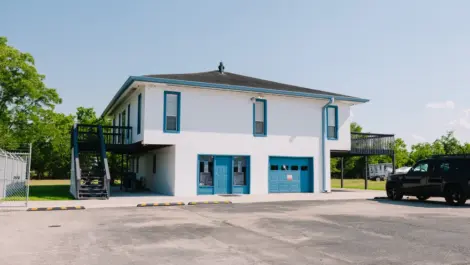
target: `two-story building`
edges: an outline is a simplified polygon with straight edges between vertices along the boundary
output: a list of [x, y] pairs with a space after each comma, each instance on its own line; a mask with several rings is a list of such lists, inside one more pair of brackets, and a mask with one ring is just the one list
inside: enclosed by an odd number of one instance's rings
[[248, 194], [322, 192], [330, 192], [330, 152], [347, 153], [351, 150], [350, 107], [369, 101], [365, 99], [254, 78], [224, 71], [222, 62], [216, 71], [187, 74], [173, 74], [134, 76], [129, 77], [107, 106], [102, 115], [111, 118], [115, 127], [126, 128], [127, 134], [113, 135], [112, 143], [124, 143], [135, 146], [131, 163], [132, 169], [147, 188], [156, 193], [168, 195], [183, 196], [214, 194]]
[[132, 127], [132, 142], [155, 146], [154, 150], [136, 154], [134, 168], [139, 178], [144, 178], [146, 187], [155, 192], [169, 195], [228, 194], [232, 193], [259, 194], [282, 192], [321, 192], [330, 190], [330, 150], [349, 150], [351, 146], [350, 127], [350, 106], [369, 101], [365, 99], [275, 82], [226, 72], [222, 63], [217, 70], [203, 73], [132, 76], [127, 80], [105, 109], [103, 116], [113, 117], [113, 125]]

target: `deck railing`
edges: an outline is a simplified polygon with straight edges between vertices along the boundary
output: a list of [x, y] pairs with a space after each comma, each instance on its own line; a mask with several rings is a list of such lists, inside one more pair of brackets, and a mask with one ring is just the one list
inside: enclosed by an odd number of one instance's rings
[[351, 133], [351, 153], [361, 155], [393, 155], [394, 151], [395, 139], [393, 134], [385, 134], [363, 133]]
[[[103, 138], [106, 145], [111, 144], [132, 144], [132, 127], [128, 126], [107, 126], [103, 125], [102, 127], [101, 125]], [[99, 142], [99, 125], [77, 124], [77, 135], [79, 143]]]
[[102, 126], [103, 130], [103, 135], [105, 142], [105, 144], [131, 144], [132, 142], [132, 127], [128, 126]]

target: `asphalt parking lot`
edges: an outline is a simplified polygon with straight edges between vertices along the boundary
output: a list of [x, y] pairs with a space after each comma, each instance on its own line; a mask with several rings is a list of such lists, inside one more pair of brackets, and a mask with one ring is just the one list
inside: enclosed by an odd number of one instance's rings
[[0, 264], [11, 265], [21, 264], [48, 265], [61, 264], [114, 264], [186, 264], [366, 264], [470, 264], [470, 207], [449, 207], [440, 202], [395, 202], [366, 200], [368, 201], [294, 202], [162, 207], [97, 209], [73, 211], [37, 212], [0, 212]]

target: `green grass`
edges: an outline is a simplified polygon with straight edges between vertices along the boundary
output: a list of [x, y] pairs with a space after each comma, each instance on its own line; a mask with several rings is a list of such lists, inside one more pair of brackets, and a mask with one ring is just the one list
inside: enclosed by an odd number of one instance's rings
[[[351, 189], [364, 189], [364, 179], [344, 179], [344, 188]], [[368, 189], [373, 190], [385, 190], [385, 181], [380, 181], [380, 182], [369, 180], [368, 183]], [[341, 188], [341, 180], [339, 179], [333, 179], [332, 178], [331, 183], [332, 188]]]
[[32, 180], [30, 183], [30, 194], [29, 199], [33, 201], [50, 200], [71, 200], [75, 199], [70, 195], [69, 189], [70, 191], [70, 180]]
[[[74, 198], [69, 194], [70, 186], [70, 180], [30, 180], [30, 185], [29, 200], [32, 201], [65, 200], [73, 200]], [[12, 196], [2, 199], [5, 201], [25, 201], [25, 195], [23, 196]]]

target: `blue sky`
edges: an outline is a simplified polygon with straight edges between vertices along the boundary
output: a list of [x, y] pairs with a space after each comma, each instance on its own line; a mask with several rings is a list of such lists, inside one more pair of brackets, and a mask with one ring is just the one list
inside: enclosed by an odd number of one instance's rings
[[424, 140], [431, 141], [453, 128], [461, 141], [470, 141], [470, 67], [470, 1], [399, 0], [393, 1], [319, 1], [307, 0], [277, 1], [271, 0], [257, 1], [243, 0], [231, 1], [209, 0], [187, 1], [158, 1], [154, 0], [118, 1], [4, 0], [0, 9], [0, 35], [8, 37], [10, 44], [35, 56], [37, 69], [47, 76], [46, 85], [56, 88], [63, 99], [63, 104], [57, 107], [58, 112], [72, 113], [79, 106], [95, 107], [99, 114], [129, 75], [196, 72], [215, 70], [219, 61], [223, 60], [227, 71], [266, 79], [367, 98], [372, 102], [352, 108], [353, 119], [370, 132], [394, 133], [411, 145]]

